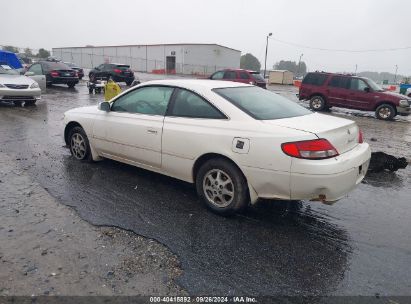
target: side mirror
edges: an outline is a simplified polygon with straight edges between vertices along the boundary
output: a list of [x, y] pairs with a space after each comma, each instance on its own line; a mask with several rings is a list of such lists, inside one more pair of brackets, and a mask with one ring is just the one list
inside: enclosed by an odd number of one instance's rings
[[99, 67], [96, 67], [93, 69], [98, 70], [99, 70]]
[[365, 92], [369, 93], [370, 91], [370, 87], [365, 87], [364, 90]]
[[34, 76], [35, 75], [34, 72], [27, 72], [23, 75], [28, 76]]
[[110, 103], [105, 101], [106, 102], [103, 102], [99, 103], [99, 107], [98, 105], [99, 110], [106, 111], [104, 112], [109, 112], [111, 108]]

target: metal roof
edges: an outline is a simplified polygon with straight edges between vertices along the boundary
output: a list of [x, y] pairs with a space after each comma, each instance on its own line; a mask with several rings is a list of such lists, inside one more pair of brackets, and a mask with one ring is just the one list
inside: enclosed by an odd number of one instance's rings
[[208, 43], [174, 43], [170, 44], [146, 44], [126, 45], [114, 45], [94, 46], [84, 46], [78, 47], [80, 46], [70, 47], [56, 47], [51, 49], [63, 49], [84, 48], [97, 48], [116, 47], [140, 47], [161, 46], [174, 46], [187, 45], [191, 45], [202, 46], [200, 45], [208, 46], [212, 45], [228, 49], [239, 52], [242, 52], [239, 50], [235, 49], [218, 44]]

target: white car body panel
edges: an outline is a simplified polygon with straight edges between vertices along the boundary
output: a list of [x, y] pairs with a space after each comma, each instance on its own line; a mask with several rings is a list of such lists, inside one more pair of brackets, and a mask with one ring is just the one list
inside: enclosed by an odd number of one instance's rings
[[[186, 88], [204, 97], [226, 115], [229, 119], [205, 119], [109, 112], [102, 111], [95, 107], [87, 107], [74, 109], [65, 113], [65, 123], [75, 122], [81, 125], [88, 136], [94, 160], [106, 157], [164, 174], [189, 182], [194, 182], [193, 169], [195, 163], [201, 156], [211, 153], [229, 158], [241, 169], [249, 185], [252, 203], [258, 198], [297, 199], [316, 199], [325, 194], [327, 202], [337, 200], [345, 195], [362, 180], [368, 167], [370, 156], [370, 149], [367, 143], [357, 144], [359, 128], [353, 121], [316, 113], [297, 117], [266, 121], [255, 120], [226, 100], [212, 91], [212, 88], [248, 86], [244, 84], [203, 80], [165, 80], [147, 82], [130, 89], [131, 90], [148, 85], [162, 85]], [[282, 151], [281, 144], [286, 142], [317, 139], [326, 138], [336, 147], [341, 155], [329, 159], [319, 160], [298, 159], [290, 157]], [[245, 140], [247, 147], [245, 152], [239, 153], [232, 144], [237, 137]], [[113, 101], [125, 94], [128, 90], [116, 97]]]

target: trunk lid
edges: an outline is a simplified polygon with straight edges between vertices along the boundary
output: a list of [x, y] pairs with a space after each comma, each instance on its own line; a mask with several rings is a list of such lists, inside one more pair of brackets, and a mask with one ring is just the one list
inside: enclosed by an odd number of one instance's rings
[[345, 119], [332, 116], [315, 113], [309, 115], [273, 120], [265, 120], [264, 123], [275, 125], [308, 132], [314, 134], [319, 138], [327, 139], [337, 150], [340, 155], [354, 148], [358, 143], [359, 129], [355, 122], [350, 120]]

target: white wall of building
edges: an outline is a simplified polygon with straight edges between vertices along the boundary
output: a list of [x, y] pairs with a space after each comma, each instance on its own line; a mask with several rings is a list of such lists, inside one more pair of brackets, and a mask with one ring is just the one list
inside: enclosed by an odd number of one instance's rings
[[175, 57], [176, 64], [175, 69], [176, 73], [207, 75], [211, 74], [217, 70], [225, 68], [239, 68], [240, 62], [241, 52], [233, 49], [214, 44], [167, 44], [165, 45], [144, 45], [122, 46], [86, 47], [60, 48], [53, 48], [52, 52], [54, 56], [68, 62], [73, 62], [84, 68], [92, 68], [100, 64], [107, 62], [130, 64], [133, 70], [151, 72], [154, 70], [162, 70], [166, 69], [166, 57], [171, 56]]

